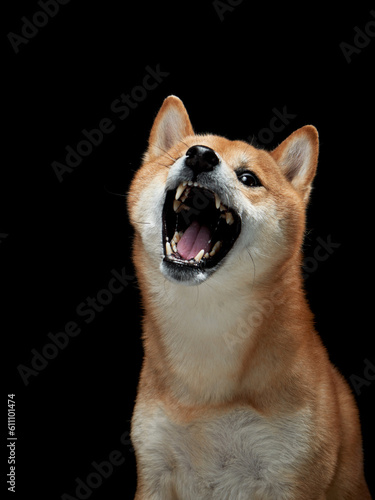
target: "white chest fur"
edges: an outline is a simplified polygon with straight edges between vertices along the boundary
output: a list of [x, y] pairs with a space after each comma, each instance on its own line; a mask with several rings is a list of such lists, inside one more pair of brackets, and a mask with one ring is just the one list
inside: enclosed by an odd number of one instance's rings
[[187, 424], [179, 424], [171, 420], [160, 406], [152, 411], [139, 405], [134, 416], [132, 438], [137, 449], [139, 462], [145, 475], [148, 499], [159, 500], [244, 500], [280, 500], [297, 498], [292, 491], [292, 486], [296, 481], [296, 471], [307, 450], [307, 437], [306, 412], [287, 418], [266, 418], [245, 407], [229, 410], [217, 416], [207, 414]]
[[[196, 287], [183, 287], [166, 281], [161, 284], [150, 278], [150, 287], [158, 314], [156, 318], [164, 345], [165, 366], [172, 366], [172, 375], [169, 379], [169, 390], [180, 402], [190, 405], [219, 402], [232, 396], [237, 384], [236, 375], [245, 349], [244, 344], [248, 348], [251, 341], [252, 327], [248, 320], [259, 308], [257, 300], [247, 289], [248, 283], [241, 283], [241, 278], [236, 275], [230, 280], [218, 270], [214, 280]], [[149, 330], [151, 337], [154, 328], [151, 323]]]

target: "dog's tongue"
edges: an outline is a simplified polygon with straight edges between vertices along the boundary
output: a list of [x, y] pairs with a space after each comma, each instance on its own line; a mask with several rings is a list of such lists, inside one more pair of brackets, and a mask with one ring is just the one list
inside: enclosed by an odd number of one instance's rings
[[193, 258], [203, 249], [205, 253], [210, 251], [210, 243], [211, 235], [210, 231], [206, 226], [202, 225], [202, 226], [195, 220], [185, 231], [177, 245], [177, 250], [180, 255], [183, 259], [188, 260]]

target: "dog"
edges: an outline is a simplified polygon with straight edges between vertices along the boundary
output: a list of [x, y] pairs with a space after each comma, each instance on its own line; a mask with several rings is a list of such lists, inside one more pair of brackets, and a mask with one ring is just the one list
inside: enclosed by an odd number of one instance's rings
[[144, 357], [131, 427], [131, 437], [136, 456], [138, 481], [135, 500], [371, 500], [364, 476], [361, 432], [357, 407], [347, 383], [330, 361], [325, 348], [314, 328], [314, 320], [305, 297], [301, 270], [306, 208], [318, 160], [319, 138], [315, 127], [307, 125], [297, 130], [270, 153], [244, 142], [213, 135], [196, 135], [182, 101], [173, 95], [165, 99], [153, 123], [142, 164], [132, 180], [128, 196], [129, 217], [134, 229], [133, 259], [144, 309], [143, 328]]

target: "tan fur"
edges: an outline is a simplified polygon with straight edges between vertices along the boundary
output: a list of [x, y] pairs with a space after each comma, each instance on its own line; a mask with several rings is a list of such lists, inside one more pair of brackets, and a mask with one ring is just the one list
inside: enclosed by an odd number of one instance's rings
[[[135, 229], [133, 256], [142, 297], [144, 312], [143, 327], [144, 359], [132, 425], [132, 438], [136, 452], [138, 476], [137, 500], [242, 499], [268, 499], [367, 500], [371, 498], [364, 479], [361, 436], [358, 412], [348, 385], [330, 362], [326, 351], [314, 328], [314, 322], [304, 294], [301, 273], [301, 248], [305, 227], [305, 211], [318, 159], [318, 135], [315, 128], [308, 125], [296, 131], [271, 153], [257, 149], [245, 143], [211, 135], [194, 135], [186, 110], [178, 98], [170, 96], [164, 102], [151, 131], [148, 150], [131, 186], [128, 199], [130, 218]], [[260, 220], [254, 244], [240, 252], [240, 243], [232, 249], [218, 271], [201, 284], [193, 286], [172, 283], [163, 276], [159, 268], [163, 255], [161, 228], [153, 228], [153, 203], [157, 202], [177, 159], [182, 158], [189, 147], [196, 144], [208, 146], [220, 155], [227, 178], [238, 192], [239, 205], [254, 210], [254, 220]], [[236, 484], [228, 493], [224, 479], [207, 480], [215, 462], [220, 439], [228, 439], [228, 450], [231, 445], [230, 431], [237, 414], [242, 417], [233, 424], [233, 433], [240, 424], [247, 429], [246, 416], [254, 421], [254, 437], [249, 425], [249, 442], [255, 451], [259, 439], [265, 439], [255, 459], [262, 462], [259, 478], [249, 482], [249, 497]], [[262, 182], [263, 188], [251, 190], [237, 181], [234, 171], [240, 165], [251, 169]], [[211, 430], [216, 428], [225, 438], [212, 439]], [[244, 457], [231, 457], [242, 465]], [[228, 472], [228, 481], [236, 481]], [[270, 464], [263, 463], [269, 457]]]

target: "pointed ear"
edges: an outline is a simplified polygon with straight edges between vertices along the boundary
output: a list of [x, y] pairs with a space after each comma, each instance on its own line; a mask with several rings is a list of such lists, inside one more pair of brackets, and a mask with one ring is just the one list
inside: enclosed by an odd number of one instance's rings
[[316, 171], [318, 158], [319, 144], [318, 133], [315, 127], [310, 124], [299, 129], [293, 133], [274, 150], [270, 153], [273, 158], [277, 162], [287, 179], [302, 196], [305, 202], [307, 202], [311, 189], [311, 185]]
[[171, 95], [165, 99], [156, 117], [150, 133], [149, 142], [149, 146], [144, 159], [148, 161], [162, 154], [167, 151], [187, 135], [193, 135], [194, 133], [188, 114], [182, 102], [178, 97]]

